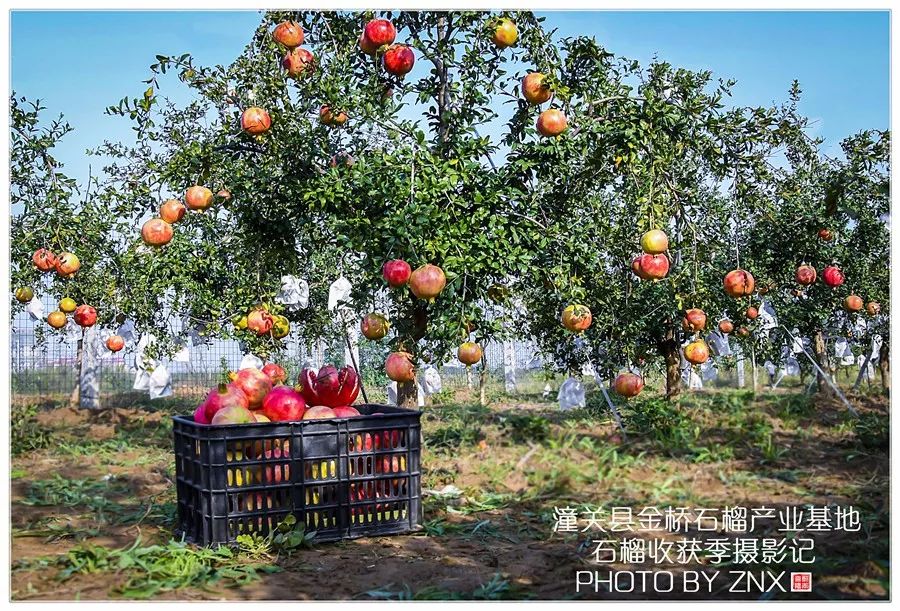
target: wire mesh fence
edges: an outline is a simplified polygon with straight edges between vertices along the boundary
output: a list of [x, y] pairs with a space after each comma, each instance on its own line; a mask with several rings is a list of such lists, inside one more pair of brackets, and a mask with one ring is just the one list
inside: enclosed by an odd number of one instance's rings
[[[38, 314], [23, 312], [14, 317], [11, 327], [11, 398], [14, 403], [60, 404], [77, 397], [76, 391], [79, 381], [79, 341], [82, 337], [81, 329], [71, 321], [62, 333], [50, 333]], [[189, 346], [171, 358], [159, 363], [166, 368], [172, 397], [197, 400], [223, 379], [226, 372], [238, 370], [247, 352], [240, 341], [213, 339], [203, 343]], [[148, 395], [146, 388], [138, 388], [141, 368], [141, 347], [136, 338], [126, 342], [125, 348], [117, 353], [100, 349], [95, 373], [98, 383], [101, 404], [110, 405], [147, 401]], [[287, 370], [291, 382], [295, 381], [304, 366], [332, 363], [339, 366], [346, 364], [344, 340], [321, 341], [313, 345], [304, 345], [288, 336], [285, 341], [286, 350], [275, 360]], [[359, 344], [359, 370], [370, 400], [386, 401], [388, 380], [382, 371], [387, 350], [384, 345], [362, 339]], [[512, 363], [518, 382], [528, 389], [543, 385], [542, 361], [531, 342], [516, 341], [505, 348], [513, 352], [507, 356], [507, 364]], [[467, 369], [455, 361], [438, 368], [442, 390], [451, 391], [478, 386], [482, 367]], [[489, 389], [502, 389], [505, 385], [504, 344], [486, 344], [483, 361]], [[44, 312], [52, 311], [57, 305], [44, 297]]]

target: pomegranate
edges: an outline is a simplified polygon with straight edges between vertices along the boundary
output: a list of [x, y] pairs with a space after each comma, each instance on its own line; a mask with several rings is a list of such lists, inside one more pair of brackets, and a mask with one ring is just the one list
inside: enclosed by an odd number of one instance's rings
[[557, 136], [562, 133], [567, 129], [567, 117], [560, 109], [550, 108], [540, 113], [536, 123], [537, 130], [542, 136], [549, 137]]
[[185, 203], [187, 207], [192, 210], [204, 210], [213, 204], [213, 194], [211, 190], [204, 186], [195, 185], [187, 189], [185, 195]]
[[359, 411], [355, 408], [351, 406], [340, 406], [333, 408], [334, 415], [338, 418], [345, 418], [356, 417], [361, 415]]
[[406, 352], [393, 352], [387, 358], [385, 364], [385, 370], [388, 377], [392, 380], [398, 382], [410, 382], [415, 380], [415, 369], [412, 360], [412, 355]]
[[257, 409], [261, 407], [266, 396], [272, 391], [273, 385], [271, 378], [260, 370], [254, 367], [249, 367], [238, 371], [233, 378], [233, 384], [243, 391], [248, 400], [248, 407], [251, 409]]
[[304, 40], [304, 32], [301, 25], [292, 20], [288, 20], [280, 23], [276, 26], [272, 34], [273, 38], [276, 42], [289, 49], [293, 49], [303, 44]]
[[66, 314], [60, 311], [55, 311], [48, 314], [47, 321], [50, 326], [56, 329], [59, 329], [63, 327], [67, 324], [67, 319]]
[[57, 258], [55, 269], [58, 275], [64, 278], [72, 278], [80, 268], [81, 264], [79, 259], [75, 254], [67, 252], [62, 252]]
[[668, 274], [669, 268], [669, 261], [666, 255], [662, 254], [657, 255], [645, 254], [641, 255], [639, 263], [640, 267], [647, 279], [657, 280], [663, 278]]
[[169, 199], [162, 204], [160, 208], [160, 218], [164, 221], [171, 224], [175, 223], [182, 219], [186, 213], [186, 207], [180, 200], [174, 199]]
[[845, 280], [844, 273], [837, 267], [833, 265], [826, 267], [823, 271], [822, 276], [823, 280], [827, 286], [834, 288], [843, 284]]
[[832, 231], [826, 228], [818, 230], [818, 237], [824, 241], [828, 241], [832, 240], [834, 236]]
[[201, 424], [210, 424], [210, 419], [206, 415], [206, 405], [205, 401], [198, 405], [193, 415], [194, 422]]
[[744, 338], [749, 337], [750, 333], [749, 329], [743, 326], [741, 326], [737, 331], [737, 335], [740, 337]]
[[204, 403], [206, 407], [206, 418], [211, 421], [216, 412], [226, 407], [233, 406], [239, 406], [248, 409], [249, 402], [247, 397], [242, 390], [233, 384], [225, 384], [223, 383], [209, 392]]
[[274, 388], [265, 398], [262, 403], [262, 414], [268, 418], [273, 422], [294, 421], [302, 420], [307, 407], [307, 403], [301, 394], [289, 386], [281, 385]]
[[754, 320], [758, 317], [759, 313], [756, 307], [751, 306], [747, 308], [745, 313], [746, 317], [750, 320]]
[[377, 49], [385, 45], [391, 45], [394, 41], [396, 37], [396, 29], [392, 22], [386, 19], [378, 18], [370, 20], [364, 27], [363, 35], [369, 43]]
[[548, 101], [552, 97], [552, 92], [544, 74], [537, 72], [533, 72], [526, 75], [522, 80], [522, 94], [526, 101], [534, 105], [538, 105]]
[[815, 282], [817, 275], [815, 268], [809, 265], [803, 264], [796, 269], [795, 278], [796, 282], [802, 285], [810, 285]]
[[613, 387], [616, 393], [624, 397], [628, 398], [636, 396], [641, 392], [644, 385], [644, 380], [639, 376], [630, 372], [626, 372], [618, 374], [614, 381]]
[[286, 71], [289, 77], [294, 78], [298, 78], [308, 71], [310, 72], [314, 69], [315, 63], [315, 57], [309, 50], [302, 48], [295, 48], [284, 55], [282, 62], [282, 66]]
[[172, 240], [174, 232], [172, 226], [167, 222], [160, 218], [154, 218], [146, 222], [142, 227], [141, 234], [144, 243], [150, 246], [157, 247], [162, 246], [168, 243]]
[[881, 312], [881, 308], [880, 303], [872, 301], [866, 305], [866, 309], [867, 313], [871, 316], [876, 316]]
[[411, 267], [407, 262], [403, 260], [396, 259], [385, 262], [382, 268], [382, 274], [385, 280], [391, 287], [398, 288], [406, 285], [409, 281], [412, 272]]
[[247, 317], [247, 328], [258, 335], [264, 335], [272, 331], [275, 321], [272, 315], [267, 311], [263, 309], [254, 309]]
[[309, 408], [303, 415], [303, 420], [322, 419], [329, 419], [337, 417], [334, 410], [330, 407], [326, 406], [318, 405]]
[[334, 407], [352, 404], [356, 399], [360, 390], [360, 383], [358, 374], [352, 366], [346, 366], [338, 370], [334, 365], [328, 364], [318, 370], [307, 368], [301, 372], [299, 382], [302, 388], [301, 392], [308, 405], [323, 405], [329, 407]]
[[632, 259], [631, 266], [631, 271], [640, 278], [646, 280], [650, 278], [645, 274], [641, 265], [641, 255], [637, 255]]
[[734, 325], [731, 321], [726, 319], [727, 320], [721, 320], [718, 324], [718, 328], [722, 334], [728, 334], [732, 333], [734, 329]]
[[381, 313], [369, 313], [361, 320], [361, 331], [364, 337], [371, 340], [379, 340], [386, 336], [389, 329], [389, 324], [386, 318]]
[[645, 232], [642, 236], [640, 242], [642, 250], [648, 254], [660, 254], [665, 252], [668, 248], [668, 237], [663, 231], [655, 229]]
[[216, 197], [224, 202], [229, 200], [233, 197], [230, 191], [226, 189], [221, 189], [216, 193]]
[[105, 343], [108, 349], [113, 352], [117, 352], [123, 349], [125, 343], [124, 338], [118, 335], [113, 335], [108, 337]]
[[241, 118], [241, 127], [247, 133], [253, 135], [259, 135], [264, 133], [270, 129], [272, 122], [269, 113], [264, 109], [257, 107], [250, 107], [243, 111]]
[[321, 122], [326, 125], [339, 126], [344, 124], [349, 119], [345, 112], [341, 111], [334, 113], [327, 105], [323, 105], [320, 109], [319, 117]]
[[348, 168], [352, 168], [355, 162], [353, 157], [349, 154], [344, 151], [341, 151], [331, 157], [329, 164], [330, 168], [335, 168], [342, 165]]
[[247, 424], [256, 422], [255, 415], [248, 409], [239, 405], [230, 405], [220, 409], [215, 412], [210, 421], [212, 425]]
[[755, 281], [752, 275], [747, 271], [740, 269], [736, 269], [727, 273], [723, 280], [724, 289], [727, 294], [735, 298], [749, 295], [753, 293], [755, 286]]
[[483, 354], [482, 349], [477, 343], [471, 342], [465, 342], [458, 347], [457, 356], [459, 361], [465, 365], [473, 365], [479, 362], [482, 358]]
[[74, 321], [80, 326], [85, 327], [91, 327], [96, 323], [97, 317], [96, 309], [89, 305], [83, 304], [76, 308], [73, 317]]
[[564, 309], [561, 316], [561, 323], [568, 330], [576, 332], [580, 332], [590, 327], [592, 323], [592, 313], [588, 307], [578, 304], [571, 304]]
[[440, 293], [444, 288], [446, 284], [446, 277], [443, 271], [440, 267], [431, 264], [427, 264], [418, 268], [412, 272], [409, 278], [409, 286], [414, 295], [418, 298], [433, 301]]
[[684, 351], [685, 360], [693, 364], [701, 364], [706, 362], [709, 357], [709, 349], [705, 341], [701, 339], [692, 342], [685, 346]]
[[71, 298], [67, 297], [60, 300], [58, 305], [58, 309], [63, 312], [68, 313], [74, 312], [77, 306], [76, 302]]
[[698, 332], [706, 329], [707, 317], [704, 311], [696, 308], [686, 310], [683, 320], [682, 318], [682, 326], [685, 331], [692, 332]]
[[30, 302], [34, 298], [34, 294], [33, 290], [29, 287], [21, 287], [15, 291], [15, 298], [21, 303], [26, 303]]
[[274, 363], [266, 363], [261, 371], [268, 376], [272, 381], [273, 384], [281, 384], [285, 383], [287, 379], [287, 375], [283, 367]]
[[492, 40], [497, 48], [503, 49], [511, 46], [516, 43], [518, 36], [518, 31], [514, 22], [508, 19], [504, 18], [498, 21], [493, 33]]
[[857, 312], [863, 309], [863, 301], [860, 296], [854, 295], [850, 295], [844, 299], [844, 309], [849, 312]]
[[36, 268], [43, 272], [48, 272], [55, 269], [57, 262], [57, 258], [54, 253], [45, 248], [40, 248], [33, 253], [32, 260]]
[[359, 35], [358, 44], [363, 53], [370, 55], [375, 55], [378, 49], [378, 47], [367, 38], [366, 38], [364, 32]]
[[411, 48], [405, 45], [397, 44], [389, 47], [382, 57], [383, 68], [389, 73], [396, 76], [402, 76], [411, 71], [414, 65], [415, 57]]
[[273, 317], [272, 336], [276, 339], [282, 339], [288, 336], [290, 332], [290, 322], [284, 315], [277, 315]]
[[[283, 462], [277, 462], [271, 465], [267, 465], [262, 469], [263, 483], [277, 483], [290, 480], [290, 463], [281, 461]], [[274, 461], [278, 459], [286, 459], [290, 457], [289, 444], [282, 447], [277, 447], [266, 449], [262, 456], [267, 459]]]

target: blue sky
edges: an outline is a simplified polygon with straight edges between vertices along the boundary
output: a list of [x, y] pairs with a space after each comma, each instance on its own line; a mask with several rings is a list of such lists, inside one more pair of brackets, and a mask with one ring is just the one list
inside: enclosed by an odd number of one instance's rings
[[[889, 12], [735, 12], [611, 11], [607, 12], [545, 12], [547, 27], [558, 28], [558, 36], [593, 35], [611, 52], [645, 62], [656, 56], [682, 68], [712, 70], [716, 77], [737, 79], [734, 104], [762, 105], [784, 100], [791, 81], [798, 78], [804, 93], [801, 112], [817, 120], [815, 133], [826, 138], [832, 153], [841, 138], [861, 129], [889, 127]], [[13, 11], [11, 18], [11, 87], [19, 95], [41, 99], [52, 116], [63, 112], [76, 129], [56, 152], [71, 176], [84, 179], [89, 161], [83, 152], [105, 139], [130, 139], [128, 122], [103, 115], [103, 109], [126, 95], [138, 95], [156, 54], [192, 53], [200, 64], [230, 63], [243, 48], [260, 19], [258, 11], [150, 12], [33, 12]]]

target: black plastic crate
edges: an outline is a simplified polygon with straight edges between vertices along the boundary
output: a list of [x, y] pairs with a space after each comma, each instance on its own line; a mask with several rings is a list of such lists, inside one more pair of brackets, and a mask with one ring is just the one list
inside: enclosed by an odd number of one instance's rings
[[422, 518], [420, 470], [420, 412], [386, 405], [355, 405], [363, 417], [215, 426], [196, 424], [191, 416], [175, 416], [173, 425], [176, 465], [178, 516], [177, 536], [201, 545], [230, 542], [243, 533], [269, 534], [290, 513], [308, 533], [315, 532], [315, 541], [329, 541], [366, 536], [402, 533], [420, 529]]

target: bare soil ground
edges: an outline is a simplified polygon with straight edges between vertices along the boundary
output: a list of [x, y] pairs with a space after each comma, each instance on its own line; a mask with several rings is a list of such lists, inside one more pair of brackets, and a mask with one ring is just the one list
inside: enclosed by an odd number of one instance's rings
[[[624, 407], [628, 436], [625, 440], [594, 397], [586, 410], [564, 413], [537, 397], [499, 398], [485, 409], [458, 396], [456, 403], [426, 407], [423, 419], [423, 481], [425, 513], [422, 531], [415, 534], [288, 547], [246, 542], [226, 556], [171, 544], [175, 515], [174, 466], [171, 451], [170, 409], [188, 414], [190, 406], [115, 409], [92, 415], [66, 408], [13, 412], [12, 481], [12, 599], [53, 600], [128, 598], [181, 599], [671, 599], [883, 599], [889, 596], [888, 404], [885, 398], [861, 395], [851, 397], [862, 418], [849, 419], [841, 403], [820, 399], [811, 401], [795, 392], [764, 393], [716, 390], [689, 395], [676, 408], [653, 396]], [[671, 507], [687, 508], [853, 506], [861, 512], [858, 532], [800, 533], [815, 540], [815, 563], [803, 567], [791, 561], [717, 566], [702, 556], [686, 564], [596, 563], [594, 539], [636, 537], [676, 540], [684, 534], [554, 532], [554, 507]], [[710, 593], [575, 591], [575, 572], [612, 570], [720, 571]], [[747, 569], [756, 573], [807, 570], [813, 575], [812, 592], [730, 592], [731, 571]], [[783, 537], [774, 522], [747, 537]], [[690, 532], [699, 539], [736, 536], [720, 532]]]

